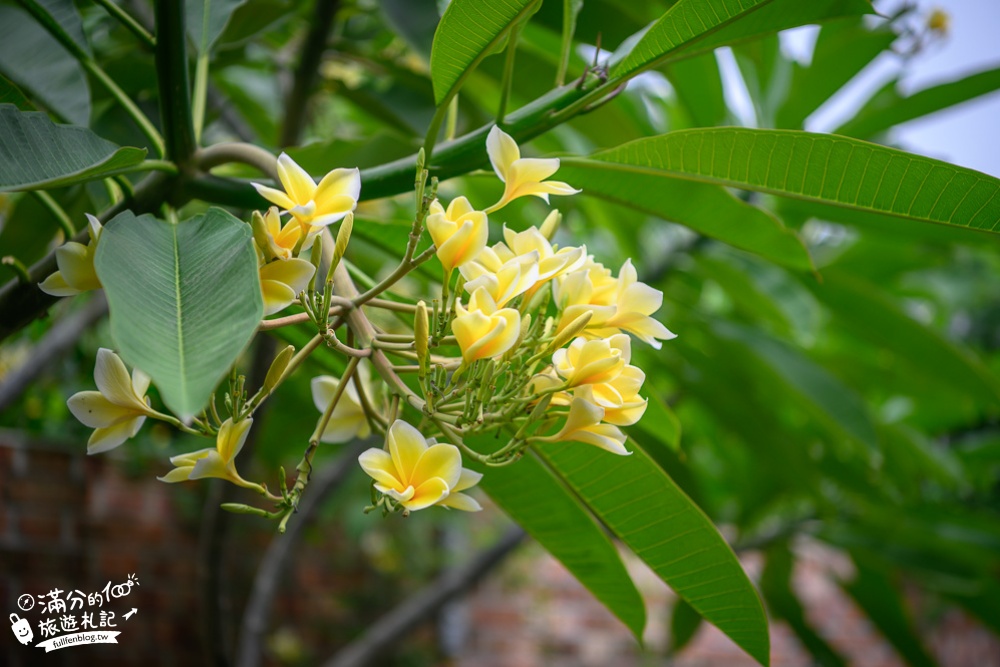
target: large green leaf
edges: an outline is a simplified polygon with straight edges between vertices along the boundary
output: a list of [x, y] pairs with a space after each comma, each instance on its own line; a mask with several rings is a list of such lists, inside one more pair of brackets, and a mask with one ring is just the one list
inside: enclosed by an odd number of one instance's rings
[[21, 4], [55, 37], [78, 57], [83, 58], [93, 57], [84, 32], [82, 20], [77, 10], [73, 0], [21, 0]]
[[185, 25], [188, 35], [194, 44], [199, 54], [204, 54], [209, 52], [216, 41], [222, 34], [233, 14], [247, 0], [185, 0]]
[[605, 525], [705, 619], [720, 629], [763, 666], [769, 662], [769, 639], [766, 618], [759, 597], [730, 547], [707, 517], [641, 449], [636, 448], [630, 456], [617, 456], [577, 443], [560, 443], [541, 446], [536, 450], [570, 486]]
[[642, 35], [628, 53], [611, 69], [610, 76], [614, 79], [627, 78], [674, 57], [696, 53], [789, 28], [839, 17], [871, 13], [871, 6], [864, 0], [813, 0], [809, 2], [798, 0], [680, 0]]
[[558, 177], [589, 194], [640, 210], [672, 222], [680, 223], [700, 233], [723, 241], [738, 248], [759, 254], [775, 262], [795, 268], [808, 270], [813, 267], [808, 252], [795, 232], [784, 227], [780, 221], [764, 210], [741, 201], [723, 188], [681, 181], [666, 174], [624, 168], [605, 159], [606, 152], [601, 152], [589, 159], [567, 158], [562, 160]]
[[86, 128], [54, 124], [43, 112], [24, 112], [9, 104], [2, 104], [0, 108], [0, 191], [13, 191], [61, 187], [127, 171], [142, 161], [146, 153], [144, 149], [118, 146], [99, 137]]
[[617, 552], [605, 533], [566, 487], [533, 456], [529, 455], [521, 459], [515, 466], [496, 468], [477, 468], [475, 461], [467, 461], [466, 465], [485, 473], [480, 486], [510, 517], [518, 523], [543, 547], [560, 562], [640, 639], [646, 622], [643, 602]]
[[647, 176], [672, 176], [694, 181], [759, 191], [912, 220], [1000, 232], [1000, 180], [982, 173], [936, 160], [850, 138], [786, 130], [759, 130], [736, 128], [713, 128], [680, 131], [638, 140], [592, 155], [592, 159], [603, 161], [624, 175]]
[[530, 15], [539, 0], [504, 0], [500, 2], [488, 0], [451, 0], [435, 32], [431, 53], [431, 73], [434, 89], [435, 103], [439, 105], [449, 100], [480, 61], [492, 52], [517, 22]]
[[664, 70], [678, 97], [691, 119], [693, 127], [709, 127], [724, 124], [728, 111], [724, 95], [721, 73], [714, 53], [706, 53], [672, 63]]
[[170, 224], [147, 215], [137, 217], [129, 211], [121, 213], [104, 226], [94, 263], [109, 302], [112, 334], [124, 360], [150, 375], [168, 407], [184, 419], [204, 409], [218, 382], [223, 378], [252, 337], [264, 311], [250, 227], [222, 209], [212, 208], [208, 212], [177, 224]]
[[1000, 90], [1000, 67], [968, 75], [959, 79], [929, 87], [905, 96], [898, 91], [898, 81], [892, 81], [869, 100], [852, 118], [837, 129], [833, 133], [861, 138], [873, 137], [895, 126], [954, 106], [981, 96]]
[[17, 7], [0, 5], [0, 72], [35, 102], [63, 121], [86, 126], [90, 117], [90, 92], [86, 75], [78, 61], [28, 13]]

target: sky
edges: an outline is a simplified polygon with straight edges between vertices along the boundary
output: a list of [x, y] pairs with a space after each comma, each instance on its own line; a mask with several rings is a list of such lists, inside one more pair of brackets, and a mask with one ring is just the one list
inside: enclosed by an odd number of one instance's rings
[[[903, 79], [903, 90], [910, 92], [986, 69], [1000, 67], [1000, 0], [919, 0], [918, 13], [925, 17], [935, 7], [943, 10], [951, 17], [948, 36], [911, 61], [908, 74]], [[903, 147], [912, 152], [942, 159], [1000, 177], [1000, 92], [995, 92], [949, 110], [900, 126], [893, 135]], [[899, 58], [884, 54], [864, 71], [836, 97], [807, 120], [808, 130], [827, 131], [838, 125], [850, 111], [899, 70]], [[900, 4], [899, 0], [875, 1], [876, 10], [887, 13]], [[811, 38], [806, 33], [800, 38], [807, 41]]]

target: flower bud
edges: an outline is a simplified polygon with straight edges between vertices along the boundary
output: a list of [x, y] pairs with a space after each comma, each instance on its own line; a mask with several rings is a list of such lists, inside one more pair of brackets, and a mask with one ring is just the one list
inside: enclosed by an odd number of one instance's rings
[[543, 222], [540, 228], [540, 232], [547, 240], [551, 241], [562, 221], [562, 216], [561, 212], [557, 210], [552, 210]]
[[336, 268], [345, 253], [353, 230], [354, 214], [349, 212], [343, 220], [336, 239], [334, 254], [331, 264], [328, 280], [332, 279], [332, 273]]
[[420, 376], [424, 377], [427, 371], [429, 327], [428, 316], [426, 305], [423, 301], [418, 302], [414, 322], [414, 328], [415, 348], [420, 368]]
[[578, 335], [585, 329], [590, 320], [593, 315], [593, 311], [585, 311], [573, 320], [558, 334], [549, 347], [550, 350], [556, 350], [561, 348]]
[[264, 256], [265, 262], [275, 259], [276, 256], [272, 249], [267, 227], [266, 223], [263, 216], [260, 212], [255, 210], [252, 214], [251, 219], [251, 227], [254, 240], [258, 248]]
[[288, 345], [277, 354], [270, 367], [266, 376], [262, 389], [265, 394], [270, 393], [277, 385], [280, 379], [284, 373], [294, 353], [295, 349], [293, 345]]

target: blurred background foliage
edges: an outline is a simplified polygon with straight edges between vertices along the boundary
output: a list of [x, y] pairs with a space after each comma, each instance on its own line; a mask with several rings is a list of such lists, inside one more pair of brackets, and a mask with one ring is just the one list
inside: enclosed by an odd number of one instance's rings
[[[1000, 279], [1000, 237], [989, 233], [884, 217], [736, 190], [738, 197], [793, 229], [809, 251], [815, 269], [803, 270], [734, 248], [639, 208], [587, 195], [554, 202], [565, 213], [559, 243], [585, 243], [598, 260], [615, 267], [631, 256], [644, 280], [665, 293], [659, 317], [679, 337], [656, 351], [644, 347], [634, 352], [648, 376], [649, 412], [629, 433], [735, 543], [765, 548], [767, 563], [759, 585], [771, 615], [788, 621], [820, 665], [844, 662], [809, 626], [789, 582], [796, 538], [807, 535], [849, 555], [857, 574], [842, 584], [910, 665], [932, 664], [901, 592], [909, 585], [942, 608], [956, 604], [1000, 633]], [[277, 151], [283, 147], [313, 174], [338, 166], [374, 167], [415, 152], [435, 110], [428, 65], [432, 37], [445, 2], [433, 0], [344, 0], [336, 4], [311, 96], [291, 95], [300, 50], [318, 21], [313, 3], [257, 0], [228, 3], [234, 10], [212, 54], [205, 143], [241, 139]], [[793, 58], [778, 34], [654, 69], [638, 78], [610, 102], [533, 140], [529, 151], [541, 155], [579, 155], [677, 129], [728, 125], [795, 129], [885, 51], [911, 65], [944, 31], [922, 6], [824, 24], [806, 61]], [[56, 119], [84, 124], [119, 145], [145, 146], [146, 139], [67, 53], [15, 5], [0, 6], [0, 100], [46, 110]], [[1, 412], [0, 425], [82, 444], [87, 431], [68, 415], [64, 397], [91, 382], [94, 354], [110, 339], [105, 321], [84, 332], [68, 353]], [[892, 145], [895, 126], [1000, 88], [1000, 70], [991, 70], [904, 96], [894, 80], [863, 101], [838, 133]], [[96, 4], [78, 6], [94, 57], [153, 120], [158, 116], [153, 55]], [[308, 375], [339, 370], [340, 362], [330, 353], [281, 390], [266, 414], [254, 452], [255, 465], [267, 472], [298, 457], [317, 417], [309, 394]], [[386, 564], [434, 550], [419, 548], [441, 521], [467, 527], [468, 517], [426, 513], [407, 522], [371, 520], [359, 513], [366, 486], [358, 473], [327, 517], [361, 544], [395, 544], [382, 552]], [[569, 78], [610, 57], [607, 52], [663, 14], [671, 2], [586, 0], [578, 17]], [[519, 36], [510, 107], [515, 109], [547, 92], [557, 77], [563, 3], [547, 0]], [[405, 196], [362, 203], [348, 258], [363, 276], [390, 270], [405, 245], [411, 204]], [[59, 224], [33, 194], [0, 195], [0, 252], [30, 265], [62, 240]], [[498, 104], [504, 57], [485, 59], [460, 93], [457, 134], [491, 123]], [[167, 455], [193, 448], [179, 434], [155, 425], [117, 454], [134, 469], [162, 473]], [[78, 302], [61, 304], [0, 347], [0, 379], [23, 362], [58, 319], [83, 306]], [[74, 220], [106, 207], [128, 181], [108, 179], [49, 192]], [[492, 202], [501, 193], [496, 180], [475, 173], [441, 184], [442, 194]], [[492, 222], [491, 233], [499, 241], [500, 222], [539, 224], [548, 210], [538, 202], [520, 200]], [[735, 111], [719, 65], [731, 57], [753, 103], [752, 114]], [[426, 290], [436, 270], [430, 267], [399, 285], [403, 295]], [[680, 608], [674, 623], [681, 637], [698, 622], [690, 608]], [[152, 9], [142, 0], [129, 0], [126, 8], [149, 25]], [[17, 51], [28, 47], [37, 57], [32, 73], [18, 69]], [[434, 562], [392, 570], [412, 576], [435, 571]], [[291, 342], [302, 342], [308, 332], [281, 332]], [[251, 176], [251, 171], [231, 166], [225, 174]], [[0, 265], [0, 283], [15, 277]]]

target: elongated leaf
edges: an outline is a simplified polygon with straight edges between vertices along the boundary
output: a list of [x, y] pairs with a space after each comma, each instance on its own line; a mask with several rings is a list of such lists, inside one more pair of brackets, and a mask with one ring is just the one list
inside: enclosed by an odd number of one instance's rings
[[123, 172], [141, 162], [146, 154], [144, 149], [117, 146], [97, 136], [86, 128], [56, 125], [42, 112], [22, 112], [12, 105], [0, 105], [0, 191], [14, 191], [60, 187]]
[[851, 583], [842, 583], [843, 588], [865, 612], [868, 617], [911, 667], [936, 667], [937, 663], [931, 656], [912, 627], [904, 608], [901, 596], [886, 574], [870, 566], [862, 559], [855, 558], [857, 577]]
[[112, 334], [124, 360], [150, 375], [168, 407], [184, 419], [204, 409], [214, 389], [252, 337], [264, 311], [250, 227], [223, 210], [212, 208], [206, 213], [173, 225], [148, 215], [136, 217], [129, 210], [118, 215], [104, 226], [94, 263], [109, 302]]
[[899, 93], [895, 80], [869, 100], [858, 113], [837, 129], [833, 133], [861, 138], [870, 138], [895, 126], [946, 109], [987, 94], [1000, 90], [1000, 66], [969, 75], [960, 79], [929, 87], [905, 96]]
[[862, 399], [830, 373], [797, 350], [756, 330], [726, 321], [718, 321], [714, 328], [717, 334], [727, 340], [743, 345], [772, 369], [790, 388], [804, 399], [804, 406], [829, 426], [872, 449], [877, 447], [877, 437], [874, 426], [865, 404]]
[[674, 176], [705, 183], [749, 189], [914, 220], [993, 231], [1000, 231], [1000, 180], [967, 168], [854, 139], [796, 131], [719, 128], [680, 131], [638, 140], [595, 155], [591, 158], [609, 163], [624, 174]]
[[794, 63], [790, 90], [794, 92], [787, 97], [784, 104], [777, 110], [775, 127], [801, 129], [806, 118], [838, 91], [882, 52], [890, 48], [897, 36], [888, 26], [869, 30], [862, 21], [851, 20], [832, 22], [821, 29], [809, 67]]
[[759, 597], [729, 546], [706, 516], [640, 448], [628, 456], [616, 456], [576, 443], [539, 446], [538, 452], [608, 527], [681, 597], [705, 619], [720, 629], [763, 666], [769, 662], [769, 641], [766, 618]]
[[499, 2], [488, 0], [452, 0], [442, 17], [435, 33], [431, 53], [431, 73], [434, 89], [435, 103], [439, 105], [449, 100], [480, 61], [490, 54], [491, 50], [503, 40], [512, 26], [532, 12], [538, 0], [506, 0]]
[[764, 595], [769, 610], [773, 615], [786, 621], [815, 660], [815, 664], [824, 667], [845, 667], [846, 662], [808, 623], [801, 603], [790, 584], [794, 563], [793, 557], [786, 544], [779, 544], [768, 549], [766, 565], [761, 576], [761, 590]]
[[695, 126], [702, 127], [709, 127], [722, 124], [727, 117], [728, 111], [723, 92], [723, 85], [718, 63], [713, 53], [705, 53], [698, 56], [675, 62], [665, 68], [665, 73]]
[[[602, 529], [573, 496], [535, 457], [529, 455], [520, 460], [516, 466], [480, 469], [485, 474], [479, 486], [514, 520], [520, 524], [535, 540], [560, 562], [640, 639], [645, 625], [645, 610], [642, 599], [624, 567], [616, 550]], [[476, 469], [476, 462], [467, 461], [466, 465]]]
[[186, 0], [185, 9], [185, 25], [188, 35], [194, 44], [199, 54], [204, 54], [209, 52], [216, 41], [222, 34], [236, 9], [244, 4], [245, 0]]
[[734, 45], [732, 50], [755, 109], [758, 127], [774, 127], [777, 110], [787, 98], [791, 90], [792, 69], [793, 63], [783, 53], [778, 34], [771, 34], [760, 38]]
[[863, 0], [813, 0], [807, 3], [796, 0], [680, 0], [649, 28], [628, 54], [612, 68], [610, 74], [613, 79], [626, 78], [667, 60], [683, 51], [689, 55], [757, 36], [774, 33], [789, 28], [838, 17], [871, 13], [871, 6]]
[[624, 168], [603, 158], [607, 153], [618, 149], [595, 154], [594, 159], [567, 158], [562, 160], [558, 177], [584, 190], [584, 194], [597, 196], [687, 226], [700, 233], [784, 265], [807, 270], [813, 267], [806, 249], [794, 231], [787, 229], [774, 217], [760, 208], [744, 203], [722, 188], [681, 181], [666, 174]]
[[49, 111], [60, 120], [78, 125], [87, 125], [90, 117], [90, 91], [86, 76], [79, 62], [31, 16], [20, 8], [0, 5], [0, 72], [35, 102]]
[[954, 389], [957, 394], [967, 396], [971, 401], [992, 406], [1000, 406], [1000, 388], [997, 381], [981, 363], [929, 328], [922, 325], [910, 317], [875, 285], [840, 272], [825, 272], [823, 284], [809, 284], [816, 295], [837, 313], [839, 321], [870, 340], [874, 341], [898, 354], [900, 358], [917, 366], [921, 372], [932, 377], [935, 382], [946, 384]]
[[670, 636], [668, 654], [675, 654], [681, 651], [693, 638], [702, 624], [703, 619], [694, 608], [679, 597], [673, 607], [670, 625]]

